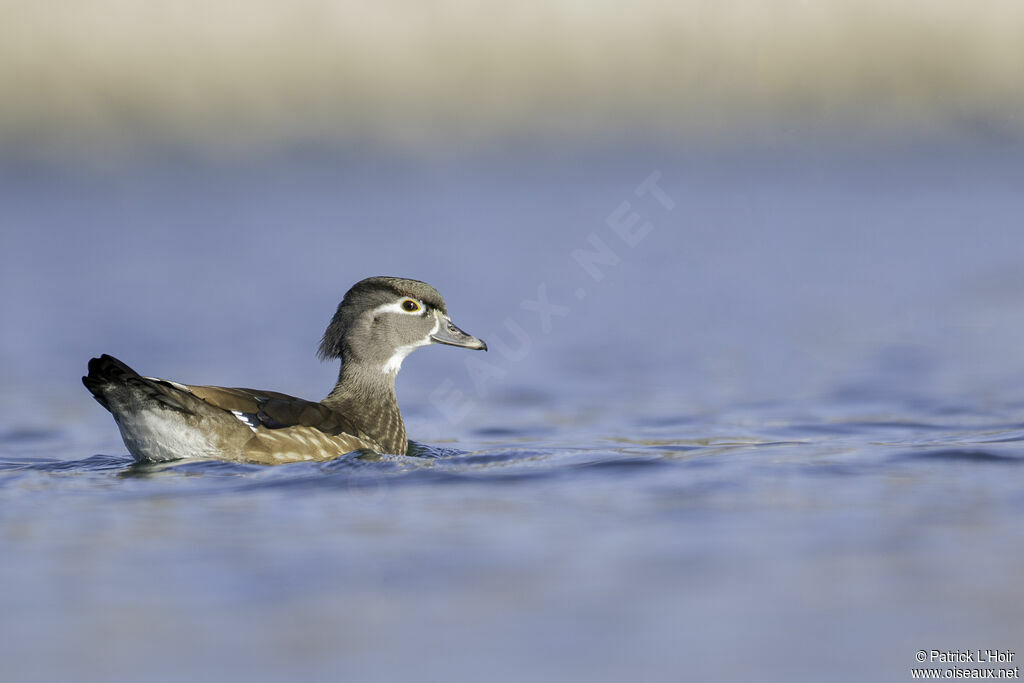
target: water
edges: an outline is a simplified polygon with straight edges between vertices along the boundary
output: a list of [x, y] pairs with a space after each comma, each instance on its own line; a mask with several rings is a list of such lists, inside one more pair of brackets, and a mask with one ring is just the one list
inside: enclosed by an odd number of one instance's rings
[[[905, 680], [918, 649], [1022, 648], [1024, 394], [1021, 149], [973, 144], [897, 150], [541, 151], [413, 161], [353, 152], [309, 154], [242, 165], [165, 161], [96, 170], [9, 165], [3, 176], [3, 335], [0, 350], [0, 645], [6, 680], [397, 680]], [[313, 360], [316, 342], [345, 287], [364, 276], [387, 273], [427, 279], [445, 295], [455, 323], [492, 344], [488, 355], [431, 347], [407, 358], [397, 389], [418, 457], [347, 456], [331, 463], [262, 467], [213, 462], [137, 465], [128, 457], [110, 418], [77, 383], [89, 356], [108, 351], [147, 373], [185, 381], [266, 387], [314, 398], [326, 393], [336, 371]], [[654, 228], [631, 247], [604, 222], [625, 201]], [[595, 281], [573, 256], [594, 233], [619, 259]], [[656, 171], [673, 208], [634, 190]], [[541, 293], [560, 308], [537, 314]]]

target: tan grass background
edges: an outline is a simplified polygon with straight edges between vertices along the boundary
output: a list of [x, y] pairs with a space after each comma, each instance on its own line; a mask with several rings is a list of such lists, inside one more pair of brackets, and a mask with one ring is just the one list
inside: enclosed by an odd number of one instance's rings
[[372, 139], [400, 145], [462, 139], [534, 135], [589, 139], [608, 135], [727, 136], [742, 130], [783, 126], [830, 130], [939, 131], [979, 122], [1018, 134], [1024, 130], [1024, 3], [1019, 0], [688, 0], [471, 2], [460, 0], [346, 2], [261, 0], [157, 3], [151, 0], [83, 0], [47, 3], [30, 0], [0, 0], [0, 142], [55, 145], [156, 140], [200, 144], [276, 144], [299, 140]]

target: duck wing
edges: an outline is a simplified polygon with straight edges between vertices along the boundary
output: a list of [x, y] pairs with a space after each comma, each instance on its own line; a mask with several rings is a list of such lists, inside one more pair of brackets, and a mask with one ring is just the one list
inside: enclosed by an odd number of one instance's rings
[[232, 388], [213, 386], [188, 386], [189, 391], [209, 404], [235, 414], [250, 417], [259, 424], [249, 426], [260, 426], [270, 429], [283, 429], [291, 427], [310, 427], [329, 435], [348, 434], [365, 437], [352, 421], [342, 414], [319, 403], [277, 392], [244, 388]]
[[359, 449], [382, 451], [381, 445], [360, 429], [346, 416], [319, 403], [272, 391], [212, 386], [188, 386], [188, 391], [212, 406], [228, 411], [252, 430], [252, 437], [243, 449], [243, 457], [250, 462], [278, 462], [296, 460], [325, 460]]

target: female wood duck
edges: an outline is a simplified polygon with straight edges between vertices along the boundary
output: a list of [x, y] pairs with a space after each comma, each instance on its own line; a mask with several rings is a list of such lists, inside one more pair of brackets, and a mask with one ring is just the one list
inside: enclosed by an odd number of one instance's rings
[[99, 403], [111, 412], [129, 451], [138, 461], [167, 461], [191, 456], [264, 464], [331, 459], [354, 450], [367, 449], [384, 454], [405, 454], [409, 448], [405, 428], [395, 394], [395, 379], [405, 357], [418, 347], [438, 343], [486, 351], [486, 343], [453, 325], [441, 295], [425, 282], [389, 277], [372, 277], [356, 283], [345, 295], [322, 338], [318, 353], [322, 360], [340, 358], [342, 363], [336, 386], [324, 400], [315, 403], [277, 392], [212, 386], [193, 386], [141, 375], [108, 354], [91, 360], [83, 382]]

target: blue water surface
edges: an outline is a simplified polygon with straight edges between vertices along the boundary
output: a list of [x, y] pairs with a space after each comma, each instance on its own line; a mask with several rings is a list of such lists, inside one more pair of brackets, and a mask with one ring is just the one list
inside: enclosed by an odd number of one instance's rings
[[[228, 161], [160, 155], [108, 164], [7, 161], [0, 175], [2, 321], [0, 379], [0, 662], [11, 681], [536, 680], [906, 680], [919, 649], [1024, 649], [1024, 486], [1024, 192], [1024, 150], [1010, 143], [977, 141], [917, 147], [690, 149], [637, 146], [604, 150], [520, 149], [437, 157], [334, 149]], [[326, 463], [266, 467], [210, 461], [136, 465], [109, 417], [78, 382], [89, 356], [111, 352], [143, 373], [187, 382], [260, 387], [320, 399], [338, 370], [313, 358], [319, 336], [348, 285], [377, 273], [424, 279], [443, 292], [455, 323], [490, 342], [486, 356], [447, 347], [418, 350], [405, 363], [397, 385], [415, 456], [354, 454]]]

